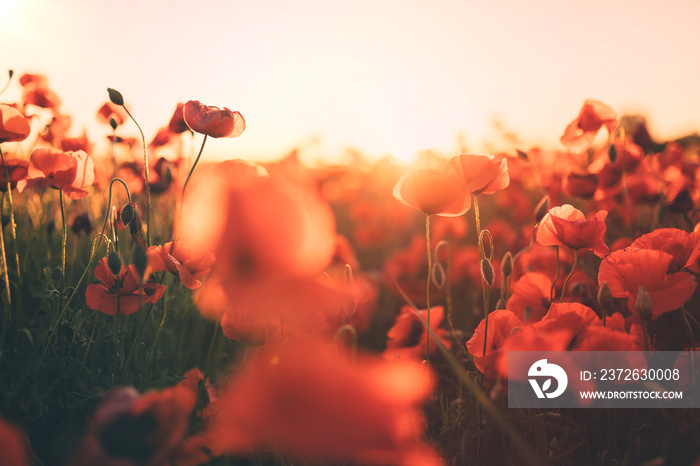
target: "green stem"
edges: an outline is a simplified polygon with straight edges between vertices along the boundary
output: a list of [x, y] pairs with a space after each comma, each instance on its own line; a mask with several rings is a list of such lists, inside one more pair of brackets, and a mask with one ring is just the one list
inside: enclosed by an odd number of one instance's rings
[[62, 223], [62, 237], [61, 260], [61, 275], [62, 279], [61, 284], [62, 291], [61, 292], [61, 301], [64, 292], [66, 280], [66, 254], [67, 232], [67, 228], [65, 214], [63, 192], [62, 190], [59, 190], [59, 200]]
[[145, 182], [147, 202], [146, 219], [146, 242], [147, 246], [150, 246], [150, 235], [151, 231], [150, 216], [150, 208], [151, 204], [150, 199], [149, 168], [147, 153], [147, 147], [145, 137], [143, 132], [140, 126], [133, 116], [126, 107], [127, 106], [122, 105], [122, 106], [132, 120], [136, 125], [141, 135], [143, 147], [144, 155], [145, 177]]
[[[481, 262], [485, 257], [485, 253], [483, 249], [481, 230], [479, 205], [477, 196], [472, 193], [472, 199], [474, 207], [476, 229], [477, 231], [477, 242], [479, 266], [481, 266]], [[486, 355], [487, 346], [488, 324], [488, 309], [489, 305], [488, 300], [488, 294], [487, 285], [482, 275], [481, 281], [482, 287], [482, 295], [484, 315], [484, 336], [483, 355]]]
[[560, 267], [559, 246], [555, 244], [556, 257], [557, 271], [550, 290], [550, 301], [551, 303], [554, 299], [555, 289], [556, 283], [560, 275]]
[[[0, 248], [2, 256], [2, 269], [5, 285], [7, 297], [6, 306], [6, 310], [5, 308], [8, 324], [11, 319], [11, 294], [6, 254], [4, 239], [4, 228], [0, 223]], [[0, 218], [1, 220], [4, 208], [4, 191], [0, 195]], [[2, 330], [5, 331], [5, 325]]]
[[91, 252], [90, 258], [87, 266], [84, 270], [77, 284], [73, 289], [73, 291], [66, 302], [63, 306], [56, 321], [49, 332], [49, 336], [38, 365], [37, 366], [37, 370], [39, 369], [44, 359], [58, 326], [68, 307], [77, 294], [80, 287], [87, 276], [88, 272], [91, 268], [102, 241], [110, 213], [112, 193], [112, 187], [115, 182], [120, 182], [124, 187], [126, 191], [128, 199], [128, 203], [131, 203], [131, 196], [128, 187], [124, 181], [118, 178], [114, 178], [109, 184], [108, 203], [102, 229], [96, 244]]
[[147, 364], [147, 371], [150, 371], [151, 363], [152, 363], [158, 339], [165, 322], [168, 313], [169, 307], [173, 299], [181, 281], [178, 281], [171, 291], [170, 295], [171, 299], [166, 303], [166, 300], [163, 301], [164, 306], [162, 318], [158, 327], [156, 331], [152, 347]]
[[179, 211], [177, 221], [177, 227], [172, 241], [175, 242], [179, 233], [182, 222], [182, 214], [184, 203], [186, 188], [202, 154], [208, 135], [205, 134], [198, 154], [190, 170], [183, 186], [180, 203]]
[[[426, 241], [427, 251], [428, 271], [426, 285], [426, 294], [427, 316], [427, 323], [429, 329], [430, 327], [430, 287], [432, 272], [432, 262], [430, 242], [430, 215], [426, 215]], [[426, 330], [426, 360], [429, 365], [430, 362], [430, 332]]]
[[16, 226], [14, 218], [12, 193], [10, 175], [4, 157], [2, 150], [0, 148], [0, 159], [2, 162], [7, 184], [7, 191], [12, 241], [15, 252], [15, 260], [17, 272], [18, 287], [17, 300], [17, 320], [18, 328], [23, 328], [23, 311], [21, 301], [22, 289], [22, 285], [20, 265], [16, 232]]
[[575, 270], [577, 265], [578, 254], [578, 250], [574, 250], [574, 253], [572, 267], [570, 272], [567, 276], [564, 282], [559, 302], [562, 303], [566, 290], [567, 285]]

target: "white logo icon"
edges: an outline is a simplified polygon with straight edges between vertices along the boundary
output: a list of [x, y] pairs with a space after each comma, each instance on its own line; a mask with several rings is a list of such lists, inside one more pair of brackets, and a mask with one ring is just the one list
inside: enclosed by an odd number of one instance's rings
[[[551, 363], [547, 363], [547, 359], [542, 359], [535, 362], [530, 368], [528, 372], [529, 381], [538, 398], [555, 398], [561, 395], [566, 389], [568, 382], [568, 378], [566, 373], [560, 366]], [[557, 384], [556, 388], [553, 392], [549, 393], [552, 383], [552, 379], [556, 380]], [[543, 378], [547, 377], [540, 386], [537, 378]]]

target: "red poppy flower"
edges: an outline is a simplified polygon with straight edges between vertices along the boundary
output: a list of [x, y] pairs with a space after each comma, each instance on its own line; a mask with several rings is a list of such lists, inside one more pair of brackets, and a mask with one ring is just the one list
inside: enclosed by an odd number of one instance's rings
[[189, 127], [185, 121], [183, 113], [184, 103], [178, 103], [176, 108], [169, 122], [168, 127], [169, 131], [174, 134], [179, 134], [189, 130]]
[[89, 152], [91, 145], [85, 133], [83, 135], [78, 137], [68, 138], [61, 139], [60, 144], [61, 150], [65, 152], [70, 151], [76, 152], [79, 151]]
[[[393, 326], [387, 333], [387, 347], [383, 355], [387, 359], [406, 359], [421, 360], [427, 357], [426, 345], [427, 337], [426, 327], [411, 306], [403, 306]], [[431, 307], [430, 320], [430, 326], [437, 334], [445, 346], [450, 347], [450, 341], [446, 338], [447, 330], [438, 328], [444, 317], [444, 308], [441, 306]], [[437, 350], [437, 344], [431, 336], [430, 343], [430, 354], [435, 354]], [[427, 320], [427, 310], [419, 310], [420, 315]]]
[[425, 450], [420, 443], [423, 426], [420, 405], [432, 391], [433, 379], [417, 362], [401, 361], [391, 362], [368, 356], [358, 356], [354, 361], [342, 352], [341, 357], [326, 344], [315, 342], [287, 345], [262, 351], [244, 363], [221, 397], [221, 411], [209, 434], [211, 449], [215, 454], [242, 453], [266, 446], [324, 463], [330, 461], [350, 461], [361, 463], [401, 464], [414, 453]]
[[537, 242], [543, 245], [563, 245], [575, 250], [584, 249], [591, 249], [600, 257], [604, 257], [610, 252], [603, 240], [607, 228], [605, 222], [607, 211], [598, 211], [593, 218], [587, 220], [584, 214], [570, 205], [566, 204], [550, 209], [538, 226], [536, 237]]
[[486, 351], [484, 354], [484, 336], [486, 323], [486, 319], [482, 319], [471, 338], [466, 344], [469, 353], [475, 357], [474, 361], [476, 366], [482, 373], [486, 372], [488, 367], [498, 358], [499, 350], [502, 345], [515, 329], [524, 327], [525, 323], [512, 312], [508, 310], [497, 310], [488, 314], [488, 332], [486, 336]]
[[656, 316], [677, 309], [692, 297], [696, 287], [696, 281], [692, 274], [685, 272], [668, 273], [674, 258], [671, 254], [658, 250], [628, 248], [611, 253], [600, 265], [598, 279], [599, 285], [606, 281], [614, 298], [628, 298], [628, 308], [634, 312], [637, 295], [640, 286], [645, 286], [651, 299], [653, 306], [652, 315]]
[[141, 395], [131, 387], [116, 388], [104, 394], [89, 424], [88, 429], [69, 463], [72, 466], [83, 466], [94, 465], [117, 466], [135, 464], [147, 466], [158, 466], [174, 464], [181, 466], [193, 466], [207, 462], [212, 458], [203, 449], [203, 437], [186, 438], [188, 431], [191, 417], [197, 401], [197, 387], [187, 383], [181, 383], [176, 386], [157, 391], [152, 391]]
[[25, 439], [25, 436], [19, 428], [0, 418], [0, 452], [2, 452], [2, 464], [9, 466], [30, 466], [32, 463]]
[[583, 152], [589, 148], [601, 127], [605, 126], [609, 133], [613, 131], [617, 125], [617, 113], [610, 107], [600, 101], [592, 100], [586, 100], [579, 114], [567, 127], [561, 138], [561, 142], [568, 150], [578, 153]]
[[446, 169], [465, 183], [467, 192], [474, 194], [491, 194], [499, 190], [507, 188], [510, 182], [507, 162], [505, 158], [497, 158], [491, 155], [467, 154], [463, 154], [451, 158], [448, 162]]
[[[102, 258], [95, 269], [95, 277], [103, 284], [90, 284], [86, 290], [86, 303], [91, 309], [100, 311], [108, 315], [128, 315], [136, 312], [141, 304], [157, 302], [162, 296], [167, 286], [151, 282], [145, 282], [139, 287], [138, 273], [133, 265], [126, 267], [122, 264], [122, 269], [118, 277], [114, 276], [107, 265], [107, 258]], [[117, 306], [117, 294], [119, 294], [119, 310]]]
[[117, 125], [121, 125], [129, 118], [128, 114], [124, 108], [120, 105], [115, 104], [109, 101], [103, 104], [98, 110], [97, 115], [97, 120], [101, 123], [110, 124], [110, 119], [114, 119]]
[[15, 141], [21, 141], [27, 138], [30, 133], [31, 129], [26, 117], [17, 109], [9, 105], [2, 104], [0, 107], [0, 143]]
[[532, 272], [528, 272], [521, 277], [514, 286], [512, 294], [506, 304], [506, 309], [511, 311], [519, 317], [522, 321], [529, 323], [538, 322], [546, 315], [550, 305], [550, 296], [552, 281], [546, 276], [540, 273]]
[[86, 188], [94, 183], [94, 165], [92, 160], [84, 151], [72, 152], [62, 152], [51, 149], [41, 148], [31, 153], [27, 179], [18, 181], [17, 188], [21, 192], [28, 187], [44, 188], [49, 187], [62, 190], [67, 196], [73, 199], [80, 199], [88, 194]]
[[[5, 158], [5, 162], [10, 178], [10, 183], [11, 189], [16, 188], [18, 181], [25, 179], [28, 174], [28, 169], [29, 163], [22, 160], [12, 158]], [[7, 192], [7, 181], [4, 170], [0, 165], [0, 191]]]
[[578, 197], [586, 199], [592, 198], [597, 189], [598, 181], [598, 177], [596, 174], [582, 173], [571, 171], [562, 181], [562, 188], [565, 194], [572, 197]]
[[449, 171], [440, 169], [417, 169], [402, 176], [394, 187], [393, 192], [394, 197], [402, 203], [419, 210], [428, 215], [437, 215], [451, 217], [462, 216], [471, 206], [471, 199], [468, 192], [463, 188], [461, 179]]
[[61, 101], [57, 94], [47, 87], [39, 86], [34, 83], [30, 83], [23, 87], [22, 100], [24, 103], [34, 105], [39, 107], [58, 111], [61, 105]]
[[232, 111], [225, 107], [222, 110], [217, 107], [204, 105], [198, 101], [190, 100], [183, 106], [183, 116], [186, 123], [193, 131], [210, 136], [215, 138], [226, 137], [234, 138], [239, 136], [246, 128], [245, 121], [242, 115], [236, 111]]
[[194, 256], [189, 253], [179, 240], [174, 243], [169, 242], [161, 246], [150, 246], [147, 251], [148, 261], [148, 268], [151, 273], [165, 270], [179, 277], [187, 288], [192, 289], [197, 289], [203, 285], [198, 279], [208, 275], [215, 261], [214, 255], [211, 253]]
[[700, 273], [700, 232], [688, 233], [682, 230], [671, 228], [663, 228], [655, 230], [636, 239], [631, 245], [632, 248], [645, 249], [650, 249], [663, 251], [673, 256], [672, 269], [668, 272], [677, 272], [684, 268], [688, 268], [691, 272]]

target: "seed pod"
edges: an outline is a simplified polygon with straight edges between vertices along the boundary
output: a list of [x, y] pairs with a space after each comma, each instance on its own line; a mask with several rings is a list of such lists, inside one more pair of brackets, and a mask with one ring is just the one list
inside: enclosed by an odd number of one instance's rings
[[505, 254], [501, 262], [501, 269], [504, 277], [508, 277], [512, 274], [513, 268], [513, 256], [508, 250]]
[[107, 91], [111, 102], [117, 105], [123, 106], [124, 102], [123, 97], [120, 92], [114, 89], [108, 87]]
[[148, 263], [147, 253], [145, 249], [142, 245], [137, 243], [135, 246], [133, 260], [133, 264], [137, 272], [139, 277], [144, 277]]
[[127, 204], [122, 207], [120, 214], [120, 219], [122, 223], [125, 227], [130, 224], [130, 223], [134, 217], [135, 212], [133, 204]]
[[538, 204], [535, 209], [535, 219], [538, 224], [542, 220], [549, 210], [549, 196], [545, 196]]
[[122, 266], [122, 261], [120, 257], [116, 252], [112, 251], [108, 256], [107, 263], [108, 267], [114, 276], [116, 277], [120, 274]]
[[614, 304], [613, 297], [607, 282], [603, 282], [600, 287], [597, 295], [597, 299], [602, 308], [606, 310], [611, 310]]
[[638, 289], [637, 297], [635, 303], [635, 308], [639, 315], [644, 319], [648, 318], [651, 316], [653, 309], [653, 304], [649, 294], [645, 285], [641, 285]]
[[485, 259], [482, 259], [481, 264], [481, 275], [483, 280], [487, 283], [489, 287], [493, 287], [494, 283], [495, 276], [493, 268], [489, 260]]

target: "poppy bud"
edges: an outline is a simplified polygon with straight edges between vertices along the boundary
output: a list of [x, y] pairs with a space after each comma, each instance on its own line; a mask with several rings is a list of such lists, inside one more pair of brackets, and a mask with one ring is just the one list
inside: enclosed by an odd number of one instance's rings
[[139, 277], [143, 277], [147, 268], [148, 260], [145, 248], [140, 244], [137, 243], [135, 246], [133, 260], [133, 264], [136, 269]]
[[549, 196], [544, 196], [538, 204], [535, 209], [535, 219], [538, 224], [545, 216], [549, 210]]
[[132, 204], [127, 204], [122, 207], [120, 215], [121, 222], [125, 226], [129, 225], [132, 220], [134, 216], [134, 208]]
[[117, 121], [112, 117], [111, 117], [109, 122], [110, 126], [113, 130], [117, 130], [116, 129], [118, 125]]
[[109, 255], [107, 261], [108, 267], [114, 276], [117, 277], [121, 271], [122, 265], [122, 261], [120, 257], [116, 252], [112, 251]]
[[485, 259], [482, 259], [481, 264], [481, 274], [482, 278], [491, 288], [494, 284], [494, 280], [495, 276], [493, 268], [489, 260]]
[[14, 74], [14, 70], [13, 69], [9, 69], [8, 71], [9, 79], [13, 79], [12, 78]]
[[501, 262], [501, 270], [504, 277], [507, 277], [511, 275], [513, 270], [513, 256], [509, 251], [505, 253], [505, 254]]
[[645, 285], [641, 285], [638, 289], [637, 297], [635, 303], [635, 308], [639, 315], [644, 319], [645, 319], [651, 316], [653, 309], [653, 304], [649, 294]]
[[609, 286], [607, 282], [603, 282], [599, 288], [597, 296], [597, 300], [603, 309], [608, 310], [612, 309], [613, 305], [613, 297], [610, 290]]
[[123, 106], [124, 105], [124, 101], [122, 96], [120, 92], [114, 89], [108, 87], [107, 91], [111, 102], [117, 105]]
[[612, 144], [609, 149], [608, 154], [610, 162], [614, 165], [616, 161], [618, 156], [616, 146]]

